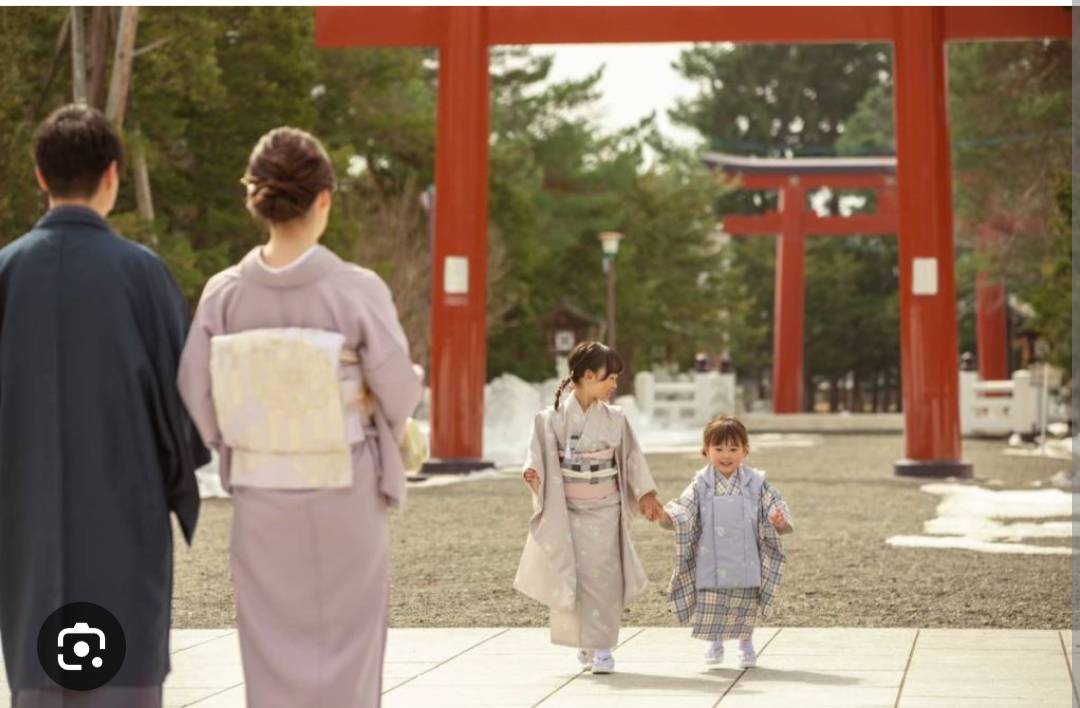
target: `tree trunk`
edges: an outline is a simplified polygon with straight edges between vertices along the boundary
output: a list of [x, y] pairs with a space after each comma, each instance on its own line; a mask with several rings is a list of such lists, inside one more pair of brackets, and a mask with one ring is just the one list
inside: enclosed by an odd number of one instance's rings
[[86, 65], [89, 75], [86, 91], [89, 104], [104, 111], [106, 99], [106, 83], [108, 64], [108, 52], [111, 36], [111, 7], [91, 7], [88, 28]]
[[[134, 183], [136, 195], [137, 211], [141, 220], [152, 222], [155, 216], [145, 148], [141, 133], [137, 126], [133, 132], [134, 137], [132, 154], [133, 154], [132, 164], [134, 175]], [[151, 236], [151, 243], [156, 247], [156, 236]]]
[[816, 412], [816, 400], [817, 390], [816, 381], [811, 377], [806, 377], [803, 383], [804, 393], [802, 411], [812, 413]]
[[880, 371], [875, 371], [872, 378], [871, 390], [872, 402], [872, 412], [877, 414], [880, 410], [880, 401], [879, 397], [880, 389], [880, 378], [881, 374]]
[[836, 413], [839, 408], [839, 384], [837, 376], [832, 376], [829, 380], [829, 413]]
[[896, 412], [902, 413], [904, 408], [904, 402], [903, 397], [901, 376], [899, 370], [894, 369], [892, 379], [892, 387], [896, 400]]
[[634, 391], [634, 378], [635, 374], [634, 359], [637, 347], [633, 345], [627, 344], [622, 347], [620, 354], [624, 364], [623, 370], [619, 375], [615, 396], [629, 395], [633, 395]]
[[117, 37], [110, 87], [106, 107], [106, 117], [118, 131], [122, 130], [130, 88], [135, 37], [138, 23], [138, 7], [122, 7]]
[[83, 8], [74, 5], [70, 10], [71, 24], [72, 88], [73, 103], [87, 103], [85, 36], [83, 18]]

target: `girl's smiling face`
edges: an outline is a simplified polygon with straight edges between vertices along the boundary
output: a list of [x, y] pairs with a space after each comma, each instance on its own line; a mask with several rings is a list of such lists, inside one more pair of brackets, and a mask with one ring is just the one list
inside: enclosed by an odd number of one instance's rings
[[712, 466], [727, 477], [734, 473], [749, 453], [748, 449], [742, 446], [737, 440], [724, 440], [709, 446], [705, 452]]

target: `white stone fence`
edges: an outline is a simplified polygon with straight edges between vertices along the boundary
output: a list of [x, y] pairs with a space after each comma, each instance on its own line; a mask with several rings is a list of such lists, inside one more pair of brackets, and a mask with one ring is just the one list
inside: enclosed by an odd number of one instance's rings
[[1010, 380], [980, 381], [976, 371], [960, 371], [960, 413], [962, 434], [966, 436], [1001, 436], [1013, 433], [1041, 435], [1047, 424], [1067, 420], [1068, 412], [1054, 400], [1060, 377], [1051, 373], [1045, 383], [1041, 372], [1033, 376], [1027, 369], [1014, 372]]
[[734, 415], [736, 411], [736, 385], [734, 373], [714, 372], [683, 374], [670, 381], [657, 380], [657, 376], [651, 372], [639, 372], [635, 377], [635, 397], [641, 413], [649, 417], [651, 423], [662, 426], [681, 426], [685, 425], [700, 426], [714, 416], [723, 413]]

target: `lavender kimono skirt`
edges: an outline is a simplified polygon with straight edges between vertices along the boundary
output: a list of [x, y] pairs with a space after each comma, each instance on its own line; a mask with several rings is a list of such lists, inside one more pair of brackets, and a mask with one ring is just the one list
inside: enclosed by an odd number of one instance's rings
[[231, 551], [231, 570], [236, 593], [237, 615], [248, 706], [255, 708], [374, 708], [380, 704], [383, 660], [389, 615], [389, 537], [387, 504], [377, 488], [373, 437], [353, 447], [354, 481], [350, 488], [285, 491], [242, 487], [233, 488], [234, 514]]

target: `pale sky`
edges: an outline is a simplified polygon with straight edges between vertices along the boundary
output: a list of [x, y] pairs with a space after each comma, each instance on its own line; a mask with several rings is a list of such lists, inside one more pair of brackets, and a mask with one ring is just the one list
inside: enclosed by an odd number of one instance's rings
[[696, 95], [695, 84], [684, 80], [671, 66], [681, 50], [693, 46], [687, 43], [664, 43], [660, 44], [592, 44], [570, 45], [534, 45], [535, 53], [554, 54], [555, 59], [551, 75], [553, 81], [584, 77], [603, 64], [607, 66], [599, 87], [602, 93], [596, 117], [601, 125], [609, 130], [619, 129], [632, 124], [652, 111], [656, 111], [662, 133], [679, 143], [689, 146], [700, 142], [696, 131], [674, 126], [667, 118], [666, 110], [674, 106], [676, 99]]

